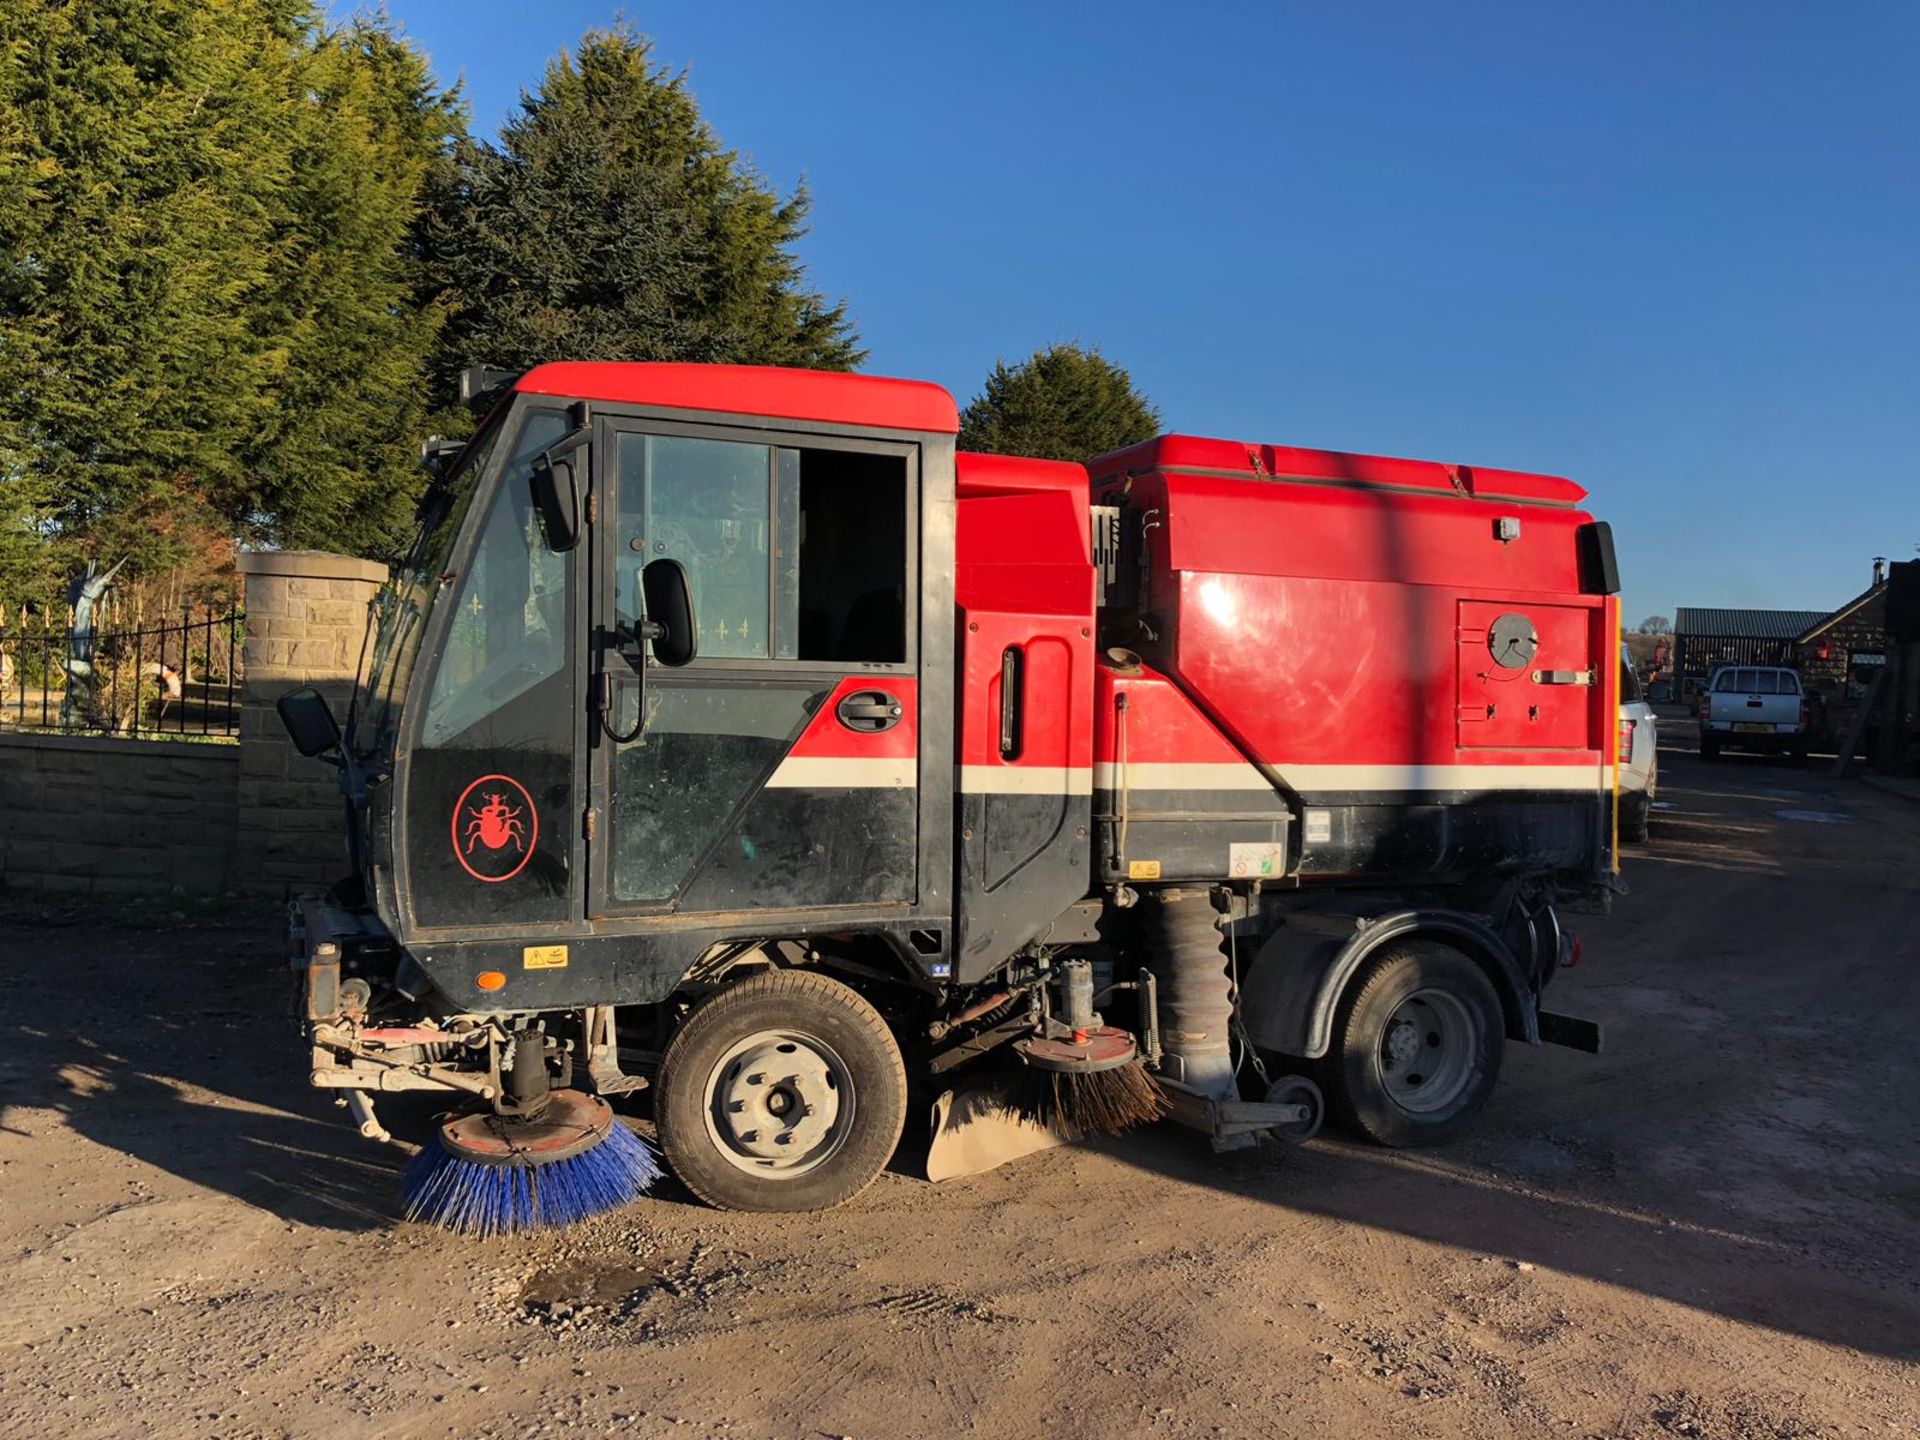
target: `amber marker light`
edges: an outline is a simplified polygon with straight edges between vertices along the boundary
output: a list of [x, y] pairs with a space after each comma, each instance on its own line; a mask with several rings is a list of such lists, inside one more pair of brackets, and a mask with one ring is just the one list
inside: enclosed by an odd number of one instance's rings
[[507, 982], [507, 978], [504, 973], [496, 971], [488, 971], [477, 974], [475, 982], [478, 988], [484, 991], [497, 991], [503, 988]]

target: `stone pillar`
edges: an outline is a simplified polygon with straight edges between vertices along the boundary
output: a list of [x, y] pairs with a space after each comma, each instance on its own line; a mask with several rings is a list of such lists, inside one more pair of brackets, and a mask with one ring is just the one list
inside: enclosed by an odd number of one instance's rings
[[386, 577], [385, 565], [322, 552], [264, 552], [239, 555], [238, 568], [246, 578], [245, 675], [242, 699], [237, 841], [232, 872], [235, 885], [254, 890], [284, 891], [327, 886], [347, 871], [343, 809], [334, 768], [295, 752], [273, 705], [282, 694], [310, 683], [326, 695], [338, 720], [345, 720], [369, 619], [369, 604]]

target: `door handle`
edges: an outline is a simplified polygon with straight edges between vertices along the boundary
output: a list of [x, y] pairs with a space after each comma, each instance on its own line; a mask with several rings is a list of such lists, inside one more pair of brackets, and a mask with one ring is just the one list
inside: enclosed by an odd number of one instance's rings
[[836, 707], [836, 717], [845, 728], [862, 733], [880, 733], [891, 729], [898, 724], [903, 714], [903, 707], [896, 697], [885, 692], [874, 690], [865, 690], [848, 695]]

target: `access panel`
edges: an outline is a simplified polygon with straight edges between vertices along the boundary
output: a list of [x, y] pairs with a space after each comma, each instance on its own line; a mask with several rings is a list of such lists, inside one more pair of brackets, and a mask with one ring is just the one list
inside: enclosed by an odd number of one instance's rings
[[1602, 681], [1590, 645], [1592, 613], [1588, 608], [1531, 602], [1460, 601], [1457, 631], [1457, 743], [1461, 749], [1576, 750], [1589, 748], [1588, 717], [1594, 687]]

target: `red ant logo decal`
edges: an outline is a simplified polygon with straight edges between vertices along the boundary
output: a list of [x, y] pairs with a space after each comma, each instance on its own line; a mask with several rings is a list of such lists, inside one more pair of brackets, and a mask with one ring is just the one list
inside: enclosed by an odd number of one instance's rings
[[[462, 793], [454, 808], [452, 839], [455, 858], [469, 875], [485, 883], [497, 883], [516, 876], [531, 856], [538, 833], [537, 813], [525, 788], [508, 776], [493, 774], [474, 780]], [[468, 804], [478, 793], [477, 803]]]

